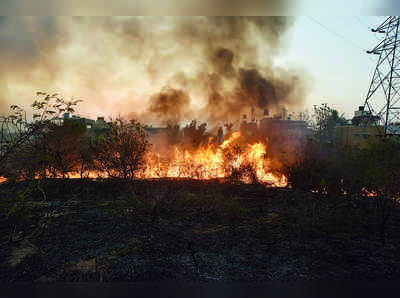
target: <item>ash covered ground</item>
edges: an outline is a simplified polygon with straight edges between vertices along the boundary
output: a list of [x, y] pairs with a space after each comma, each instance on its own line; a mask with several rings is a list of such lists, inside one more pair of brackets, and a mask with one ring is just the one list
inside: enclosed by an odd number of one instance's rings
[[206, 181], [182, 180], [149, 180], [128, 182], [109, 180], [101, 181], [48, 179], [37, 186], [37, 180], [0, 184], [1, 217], [0, 278], [4, 281], [182, 281], [251, 281], [288, 280], [375, 280], [399, 279], [400, 275], [400, 242], [398, 236], [400, 229], [400, 210], [396, 205], [387, 225], [385, 246], [379, 240], [379, 199], [374, 197], [351, 197], [344, 195], [328, 195], [284, 188], [269, 188], [262, 185], [234, 184], [219, 180]]

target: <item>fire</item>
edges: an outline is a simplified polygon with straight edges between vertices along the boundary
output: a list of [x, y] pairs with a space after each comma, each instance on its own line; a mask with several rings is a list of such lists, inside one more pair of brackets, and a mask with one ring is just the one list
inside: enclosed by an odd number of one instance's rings
[[367, 190], [366, 188], [362, 188], [362, 195], [369, 197], [374, 197], [378, 196], [378, 193], [376, 191], [372, 190]]
[[[255, 174], [257, 181], [273, 185], [282, 187], [287, 185], [287, 180], [285, 176], [274, 174], [270, 171], [270, 162], [266, 155], [266, 147], [263, 143], [259, 142], [252, 144], [241, 144], [240, 133], [235, 131], [230, 137], [219, 145], [211, 143], [198, 149], [193, 151], [182, 149], [175, 147], [172, 153], [162, 154], [158, 152], [150, 152], [146, 158], [145, 169], [139, 176], [144, 179], [169, 177], [170, 178], [179, 178], [206, 179], [224, 178], [237, 171], [241, 171], [247, 173], [246, 169], [251, 169], [251, 172]], [[251, 183], [252, 179], [251, 175], [242, 175], [241, 180], [247, 183]]]
[[[240, 132], [234, 132], [225, 140], [219, 144], [211, 137], [208, 143], [196, 149], [190, 149], [179, 146], [168, 148], [160, 152], [151, 149], [146, 155], [143, 167], [134, 175], [138, 179], [171, 178], [184, 178], [204, 180], [227, 178], [231, 177], [235, 179], [239, 179], [245, 183], [259, 182], [278, 187], [284, 187], [288, 184], [287, 179], [284, 175], [273, 172], [270, 159], [268, 158], [266, 145], [262, 142], [258, 141], [250, 141], [241, 136]], [[104, 178], [108, 177], [107, 173], [100, 170], [92, 169], [83, 173], [83, 177], [91, 179]], [[82, 178], [78, 168], [65, 174], [65, 178]], [[52, 177], [53, 173], [45, 170], [45, 177]], [[0, 183], [8, 182], [6, 178], [0, 176]], [[59, 173], [55, 178], [60, 178], [62, 173]], [[38, 173], [35, 178], [43, 177]]]

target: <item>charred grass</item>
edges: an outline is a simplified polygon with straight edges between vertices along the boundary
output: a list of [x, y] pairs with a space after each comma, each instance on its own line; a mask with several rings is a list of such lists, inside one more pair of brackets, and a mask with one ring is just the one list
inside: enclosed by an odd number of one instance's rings
[[56, 180], [40, 181], [25, 181], [0, 185], [1, 233], [0, 259], [1, 265], [0, 278], [4, 281], [150, 281], [158, 280], [205, 281], [219, 280], [236, 281], [353, 279], [358, 280], [400, 278], [400, 211], [396, 204], [387, 225], [385, 246], [379, 242], [378, 235], [380, 220], [379, 198], [370, 197], [321, 194], [284, 188], [269, 188], [262, 185], [232, 184], [225, 181], [153, 180], [126, 182], [118, 180]]

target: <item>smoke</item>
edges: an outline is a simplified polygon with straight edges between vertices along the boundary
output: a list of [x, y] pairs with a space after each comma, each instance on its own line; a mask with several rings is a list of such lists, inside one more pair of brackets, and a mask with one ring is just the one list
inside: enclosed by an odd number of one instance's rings
[[[301, 104], [304, 93], [300, 77], [287, 71], [274, 69], [271, 65], [274, 56], [278, 54], [282, 46], [281, 42], [285, 32], [291, 26], [292, 18], [278, 17], [205, 17], [199, 18], [180, 18], [175, 21], [173, 31], [175, 40], [179, 41], [180, 47], [166, 56], [159, 55], [151, 60], [149, 67], [150, 73], [154, 80], [167, 76], [167, 85], [184, 91], [199, 99], [202, 108], [197, 117], [211, 121], [234, 121], [245, 109], [254, 108], [281, 111], [283, 107], [295, 104]], [[181, 58], [193, 64], [190, 71], [180, 70], [176, 73], [169, 75], [165, 68], [166, 60], [170, 66]]]
[[[55, 22], [53, 18], [48, 17], [34, 18], [30, 17], [18, 18], [0, 17], [0, 67], [2, 71], [0, 73], [0, 114], [4, 113], [8, 109], [8, 105], [12, 103], [20, 103], [21, 98], [17, 98], [31, 85], [35, 85], [37, 89], [41, 88], [44, 81], [46, 85], [52, 84], [57, 78], [60, 68], [59, 57], [57, 51], [67, 39], [66, 32]], [[31, 100], [34, 92], [27, 94]]]
[[162, 1], [156, 0], [150, 3], [146, 0], [116, 0], [112, 1], [102, 0], [88, 0], [84, 1], [72, 0], [67, 1], [63, 0], [2, 0], [0, 3], [0, 10], [5, 15], [91, 15], [95, 16], [114, 15], [225, 15], [293, 15], [291, 8], [299, 1], [279, 0], [249, 0], [245, 1], [235, 0], [228, 1], [222, 0], [205, 0], [201, 1], [191, 0], [185, 0], [184, 2], [177, 0]]
[[218, 48], [213, 54], [212, 52], [211, 62], [214, 66], [214, 70], [215, 72], [220, 74], [225, 77], [230, 78], [234, 76], [235, 75], [235, 71], [233, 67], [233, 61], [234, 55], [232, 51], [228, 49], [224, 48]]
[[78, 108], [82, 115], [91, 117], [136, 114], [139, 120], [157, 124], [172, 122], [188, 121], [194, 118], [205, 121], [232, 121], [238, 118], [242, 111], [250, 108], [279, 110], [283, 107], [301, 104], [304, 94], [301, 76], [295, 75], [296, 71], [275, 69], [273, 61], [285, 47], [285, 33], [293, 22], [293, 18], [281, 17], [56, 17], [32, 17], [28, 18], [4, 17], [0, 19], [0, 58], [2, 70], [0, 74], [0, 113], [9, 103], [26, 105], [31, 102], [36, 91], [56, 92], [67, 97], [74, 96], [85, 100]]
[[159, 93], [154, 95], [150, 98], [149, 103], [148, 111], [158, 117], [163, 121], [174, 124], [180, 121], [188, 111], [190, 100], [189, 96], [185, 92], [171, 88], [165, 88]]

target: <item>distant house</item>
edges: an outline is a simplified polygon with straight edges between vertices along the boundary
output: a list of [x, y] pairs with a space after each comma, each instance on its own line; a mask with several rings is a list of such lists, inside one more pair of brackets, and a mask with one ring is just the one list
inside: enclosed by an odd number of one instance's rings
[[337, 125], [334, 130], [334, 143], [339, 146], [346, 146], [346, 145], [363, 147], [367, 145], [370, 141], [375, 139], [382, 138], [384, 133], [384, 127], [381, 125], [379, 125], [380, 117], [372, 115], [370, 112], [364, 111], [364, 107], [360, 106], [358, 110], [354, 112], [354, 116], [350, 123]]
[[64, 113], [62, 117], [53, 119], [52, 122], [58, 125], [62, 125], [63, 124], [65, 120], [73, 120], [78, 122], [84, 124], [87, 129], [90, 129], [94, 127], [95, 123], [95, 121], [91, 119], [85, 118], [78, 116], [75, 115], [71, 116], [70, 113], [66, 112], [67, 113]]
[[107, 123], [104, 119], [104, 117], [97, 117], [96, 121], [92, 120], [95, 122], [93, 127], [91, 128], [100, 129], [104, 129], [108, 128], [108, 124]]
[[165, 127], [153, 127], [151, 124], [150, 126], [146, 126], [145, 129], [146, 135], [150, 137], [153, 136], [161, 134], [165, 132], [166, 132], [167, 128]]

